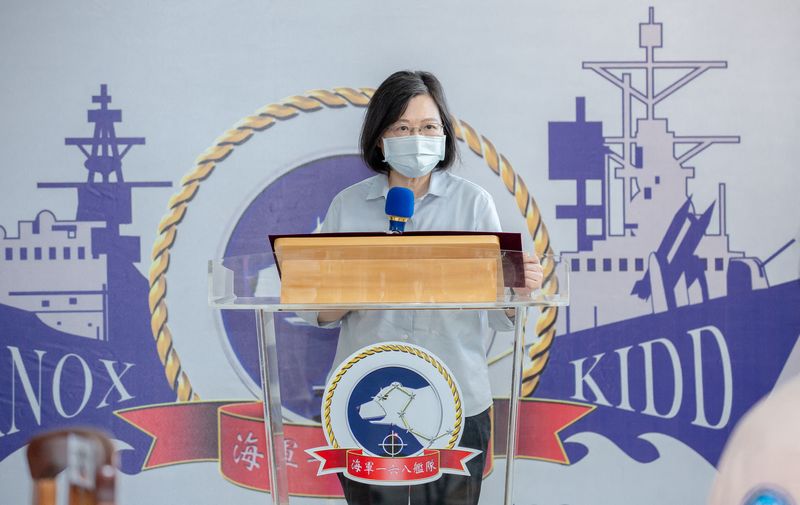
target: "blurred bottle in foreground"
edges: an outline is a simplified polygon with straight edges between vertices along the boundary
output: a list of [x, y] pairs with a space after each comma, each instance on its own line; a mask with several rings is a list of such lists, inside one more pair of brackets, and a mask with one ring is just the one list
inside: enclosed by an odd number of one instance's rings
[[116, 471], [113, 446], [109, 438], [99, 432], [86, 429], [70, 429], [42, 434], [33, 438], [28, 445], [27, 455], [30, 472], [33, 479], [33, 505], [115, 505], [115, 483]]

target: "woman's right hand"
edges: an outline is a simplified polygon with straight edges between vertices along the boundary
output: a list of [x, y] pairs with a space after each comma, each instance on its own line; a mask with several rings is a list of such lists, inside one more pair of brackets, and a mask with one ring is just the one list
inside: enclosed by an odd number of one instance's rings
[[343, 318], [349, 311], [347, 310], [330, 310], [326, 311], [322, 311], [318, 312], [317, 320], [320, 325], [332, 323], [337, 321]]

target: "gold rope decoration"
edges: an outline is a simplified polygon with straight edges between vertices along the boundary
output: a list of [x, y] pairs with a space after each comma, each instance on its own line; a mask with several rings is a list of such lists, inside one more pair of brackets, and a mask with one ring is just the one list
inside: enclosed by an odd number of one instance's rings
[[323, 426], [326, 431], [327, 436], [333, 448], [340, 448], [332, 430], [330, 420], [330, 408], [334, 392], [339, 382], [351, 367], [366, 357], [388, 351], [400, 351], [420, 358], [434, 366], [446, 381], [449, 387], [455, 403], [456, 413], [456, 423], [446, 448], [451, 449], [455, 446], [460, 434], [462, 422], [462, 409], [460, 397], [455, 383], [445, 368], [439, 362], [423, 351], [415, 347], [399, 344], [381, 344], [369, 348], [355, 356], [345, 363], [332, 379], [323, 402]]
[[349, 105], [366, 107], [373, 91], [369, 89], [336, 88], [331, 90], [311, 90], [304, 96], [292, 96], [278, 103], [269, 104], [242, 120], [215, 140], [213, 145], [196, 159], [193, 169], [180, 180], [180, 190], [169, 199], [167, 213], [158, 224], [158, 235], [153, 246], [151, 256], [152, 260], [149, 273], [149, 305], [151, 313], [151, 330], [169, 384], [176, 393], [178, 402], [199, 400], [178, 357], [168, 325], [168, 313], [166, 301], [169, 254], [176, 238], [177, 228], [185, 216], [190, 201], [195, 197], [202, 182], [211, 175], [216, 166], [231, 154], [235, 146], [240, 146], [249, 140], [255, 132], [266, 130], [278, 122], [295, 117], [300, 112], [311, 112], [325, 107], [337, 108]]
[[[453, 118], [456, 137], [465, 143], [474, 154], [484, 159], [489, 168], [500, 177], [510, 194], [514, 197], [521, 215], [525, 218], [528, 230], [534, 242], [535, 255], [543, 259], [542, 263], [544, 276], [541, 291], [548, 296], [558, 292], [558, 280], [555, 274], [555, 263], [544, 256], [553, 253], [548, 232], [542, 219], [540, 209], [528, 190], [520, 175], [515, 172], [512, 166], [505, 156], [497, 151], [493, 144], [485, 136], [480, 136], [467, 122]], [[538, 338], [527, 350], [531, 362], [529, 366], [523, 370], [521, 395], [524, 397], [532, 395], [538, 385], [542, 373], [549, 357], [549, 351], [555, 335], [555, 325], [559, 307], [553, 306], [542, 307], [535, 326], [535, 331]]]
[[[312, 112], [325, 108], [340, 108], [348, 106], [366, 107], [375, 89], [369, 88], [357, 89], [341, 87], [330, 90], [320, 89], [289, 97], [277, 103], [268, 104], [240, 121], [215, 140], [213, 145], [197, 158], [193, 167], [180, 181], [181, 187], [168, 201], [168, 210], [159, 223], [157, 237], [153, 244], [149, 274], [149, 306], [151, 313], [151, 331], [169, 384], [175, 392], [178, 402], [200, 400], [179, 360], [168, 324], [168, 311], [166, 301], [170, 249], [174, 245], [178, 226], [184, 218], [190, 201], [196, 196], [202, 182], [210, 176], [216, 167], [232, 153], [235, 147], [243, 145], [256, 133], [267, 129], [279, 122], [298, 116], [299, 112]], [[465, 122], [454, 119], [456, 137], [467, 144], [476, 155], [485, 159], [490, 169], [502, 179], [506, 187], [515, 199], [534, 241], [535, 252], [539, 257], [551, 251], [549, 237], [538, 208], [522, 180], [505, 157], [498, 153], [490, 141], [477, 133]], [[537, 320], [536, 333], [540, 338], [527, 350], [532, 362], [523, 372], [522, 396], [532, 395], [547, 361], [549, 348], [554, 337], [557, 307], [545, 307]], [[554, 275], [554, 265], [544, 262], [543, 292], [550, 294], [557, 292], [557, 280]]]

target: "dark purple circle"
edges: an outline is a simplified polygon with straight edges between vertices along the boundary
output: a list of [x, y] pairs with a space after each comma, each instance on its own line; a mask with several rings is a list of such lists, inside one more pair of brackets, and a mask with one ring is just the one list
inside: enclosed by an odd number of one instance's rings
[[[312, 233], [319, 220], [323, 220], [331, 200], [343, 189], [374, 174], [357, 155], [342, 155], [315, 160], [286, 172], [262, 190], [250, 203], [239, 218], [228, 240], [224, 257], [271, 253], [267, 237], [272, 234], [293, 234]], [[290, 313], [276, 314], [275, 323], [282, 406], [308, 419], [319, 420], [322, 390], [335, 353], [339, 329], [327, 330], [305, 325]], [[260, 384], [255, 315], [252, 311], [222, 310], [223, 326], [235, 358], [255, 384]], [[262, 264], [247, 265], [255, 272], [275, 264], [270, 254], [263, 256]], [[245, 295], [252, 287], [238, 284], [235, 288], [237, 295]]]

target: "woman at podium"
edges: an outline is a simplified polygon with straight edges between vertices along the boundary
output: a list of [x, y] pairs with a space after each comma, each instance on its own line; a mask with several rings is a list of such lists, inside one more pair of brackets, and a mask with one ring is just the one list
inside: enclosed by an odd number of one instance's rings
[[[322, 233], [349, 232], [382, 232], [387, 230], [387, 218], [384, 212], [387, 192], [391, 187], [404, 187], [414, 191], [414, 214], [406, 224], [406, 231], [502, 231], [492, 196], [478, 185], [450, 173], [449, 169], [458, 157], [456, 138], [441, 84], [433, 74], [426, 72], [399, 71], [389, 76], [374, 93], [365, 116], [360, 141], [362, 158], [376, 175], [343, 190], [332, 200], [322, 227]], [[348, 504], [407, 504], [420, 504], [473, 505], [478, 503], [490, 432], [490, 409], [492, 398], [484, 345], [489, 328], [506, 332], [513, 329], [512, 315], [499, 311], [326, 311], [310, 315], [313, 324], [325, 327], [341, 326], [334, 368], [356, 350], [375, 342], [376, 333], [383, 340], [405, 341], [423, 346], [444, 359], [461, 387], [465, 419], [463, 434], [459, 445], [480, 450], [481, 454], [467, 463], [470, 476], [445, 475], [431, 483], [408, 487], [377, 487], [340, 477]], [[540, 288], [543, 273], [537, 258], [525, 256], [526, 289]]]

